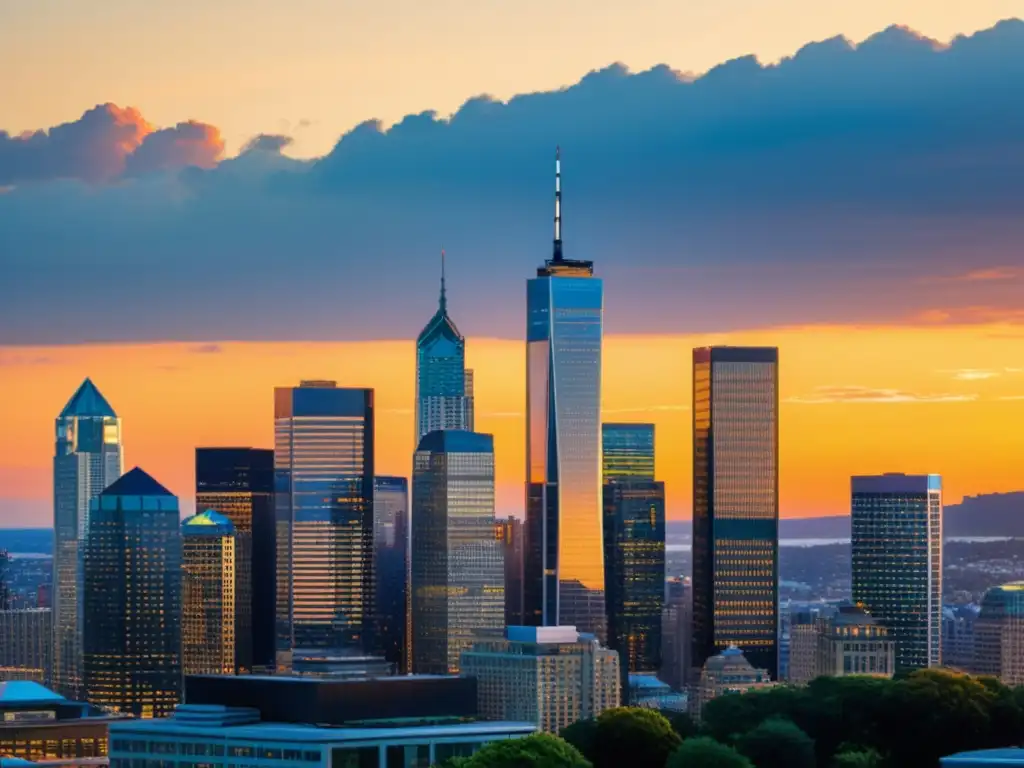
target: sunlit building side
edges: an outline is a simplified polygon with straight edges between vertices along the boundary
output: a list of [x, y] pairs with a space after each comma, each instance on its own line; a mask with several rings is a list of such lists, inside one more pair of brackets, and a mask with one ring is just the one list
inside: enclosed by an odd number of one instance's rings
[[234, 674], [236, 655], [236, 543], [235, 528], [228, 518], [212, 510], [207, 510], [184, 520], [182, 527], [183, 570], [182, 575], [182, 663], [184, 674]]

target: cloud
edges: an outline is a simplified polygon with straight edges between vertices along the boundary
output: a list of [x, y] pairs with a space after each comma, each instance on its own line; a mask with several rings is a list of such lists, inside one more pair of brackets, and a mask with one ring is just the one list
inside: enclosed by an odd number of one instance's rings
[[946, 276], [930, 277], [922, 278], [926, 281], [937, 282], [958, 282], [1003, 281], [1017, 280], [1024, 276], [1024, 270], [1019, 268], [1003, 267], [993, 267], [989, 268], [972, 270], [962, 273]]
[[[473, 336], [520, 337], [524, 326], [522, 283], [550, 253], [553, 146], [562, 145], [566, 254], [593, 259], [606, 288], [606, 330], [610, 333], [699, 333], [814, 323], [1020, 323], [1024, 316], [1013, 274], [1024, 274], [1024, 125], [1024, 22], [1014, 20], [943, 45], [896, 26], [855, 45], [841, 38], [812, 43], [773, 66], [748, 57], [726, 62], [699, 77], [682, 76], [665, 65], [634, 74], [619, 64], [592, 72], [568, 88], [509, 99], [472, 98], [448, 118], [431, 112], [409, 115], [390, 128], [370, 119], [346, 133], [326, 156], [305, 163], [282, 155], [283, 137], [257, 137], [247, 153], [217, 162], [224, 146], [215, 127], [192, 121], [154, 131], [137, 112], [108, 105], [33, 138], [2, 136], [0, 185], [16, 187], [0, 199], [0, 345], [100, 340], [327, 339], [408, 338], [434, 312], [437, 244], [444, 243], [449, 257], [449, 302], [462, 331]], [[53, 274], [77, 288], [52, 304]], [[116, 294], [110, 311], [95, 312], [95, 296]], [[962, 280], [921, 281], [922, 274], [970, 276]]]
[[977, 381], [986, 380], [999, 377], [1008, 374], [1014, 374], [1022, 372], [1021, 369], [1008, 367], [996, 369], [975, 369], [971, 368], [944, 370], [939, 372], [951, 374], [953, 379], [961, 381]]
[[969, 394], [921, 394], [895, 389], [862, 387], [858, 386], [825, 386], [816, 388], [811, 395], [789, 397], [785, 402], [801, 404], [862, 403], [950, 403], [971, 402], [977, 400], [977, 395]]
[[1010, 396], [1001, 396], [997, 398], [1000, 401], [1008, 402], [1013, 401], [1024, 401], [1024, 395], [1014, 395]]
[[277, 134], [259, 134], [249, 141], [242, 150], [242, 154], [254, 151], [262, 151], [267, 152], [280, 153], [286, 148], [294, 142], [293, 138], [289, 136]]
[[188, 351], [193, 354], [219, 354], [223, 352], [223, 348], [220, 344], [210, 343], [191, 347]]

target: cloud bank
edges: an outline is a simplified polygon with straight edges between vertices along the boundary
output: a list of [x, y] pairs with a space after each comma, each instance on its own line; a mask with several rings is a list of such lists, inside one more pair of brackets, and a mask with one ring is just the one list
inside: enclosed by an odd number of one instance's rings
[[[223, 143], [216, 128], [193, 120], [157, 131], [135, 110], [103, 104], [78, 120], [27, 136], [0, 137], [0, 206], [0, 344], [159, 339], [329, 339], [413, 336], [434, 308], [438, 249], [448, 251], [450, 299], [462, 330], [471, 335], [522, 336], [523, 281], [550, 251], [552, 151], [563, 146], [566, 254], [594, 259], [607, 284], [607, 330], [614, 332], [686, 332], [814, 322], [1023, 322], [1017, 280], [1024, 263], [1024, 22], [1012, 20], [942, 45], [905, 28], [890, 27], [856, 46], [842, 37], [814, 43], [772, 66], [744, 56], [692, 79], [663, 66], [632, 75], [620, 64], [592, 72], [570, 88], [498, 101], [485, 96], [470, 99], [449, 119], [430, 112], [409, 116], [390, 128], [369, 120], [344, 135], [328, 155], [308, 163], [286, 158], [287, 136], [258, 135], [237, 158], [222, 159]], [[54, 302], [54, 274], [69, 288]]]

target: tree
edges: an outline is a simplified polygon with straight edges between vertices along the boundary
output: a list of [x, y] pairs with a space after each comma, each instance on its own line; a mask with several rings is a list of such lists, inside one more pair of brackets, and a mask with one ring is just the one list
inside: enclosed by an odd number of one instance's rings
[[683, 740], [696, 736], [699, 732], [699, 728], [687, 712], [675, 710], [658, 710], [669, 722], [674, 730], [679, 736]]
[[733, 748], [720, 743], [709, 737], [699, 737], [686, 740], [669, 758], [666, 768], [753, 768], [752, 763]]
[[629, 707], [621, 707], [605, 711], [597, 718], [593, 741], [592, 761], [595, 768], [621, 768], [626, 765], [635, 768], [664, 768], [669, 755], [681, 744], [682, 740], [665, 717], [652, 709]]
[[463, 763], [459, 764], [459, 768], [594, 768], [577, 749], [562, 739], [547, 733], [535, 733], [530, 736], [490, 742]]
[[831, 764], [832, 768], [879, 768], [882, 764], [882, 759], [878, 752], [870, 748], [859, 748], [847, 747], [840, 750], [836, 755]]
[[737, 746], [740, 752], [750, 759], [756, 768], [815, 768], [816, 762], [814, 743], [811, 738], [791, 721], [780, 718], [773, 718], [765, 721], [739, 738]]
[[584, 719], [576, 722], [562, 729], [558, 735], [575, 748], [590, 762], [594, 763], [594, 744], [597, 727], [597, 722], [593, 719]]

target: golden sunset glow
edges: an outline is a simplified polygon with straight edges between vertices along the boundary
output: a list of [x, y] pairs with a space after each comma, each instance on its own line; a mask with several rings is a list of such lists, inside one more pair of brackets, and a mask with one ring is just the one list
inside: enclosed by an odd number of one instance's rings
[[[691, 349], [706, 344], [778, 345], [780, 349], [781, 407], [781, 509], [784, 517], [847, 513], [850, 474], [890, 471], [942, 473], [948, 504], [965, 494], [1021, 490], [1020, 460], [1024, 449], [1024, 332], [1008, 324], [950, 327], [807, 327], [700, 336], [609, 336], [604, 343], [604, 421], [651, 421], [657, 425], [657, 475], [666, 482], [670, 517], [690, 516]], [[193, 492], [193, 449], [198, 445], [271, 445], [273, 386], [296, 384], [302, 378], [334, 378], [343, 386], [368, 386], [376, 389], [377, 473], [409, 475], [413, 445], [414, 350], [412, 341], [329, 343], [256, 343], [107, 345], [0, 349], [0, 401], [6, 403], [4, 431], [9, 437], [0, 444], [0, 482], [6, 498], [38, 501], [38, 515], [0, 520], [3, 525], [48, 525], [53, 420], [84, 377], [90, 375], [123, 420], [126, 469], [139, 464], [189, 503]], [[495, 434], [499, 513], [523, 513], [525, 347], [519, 340], [468, 339], [466, 363], [476, 371], [477, 430]]]

